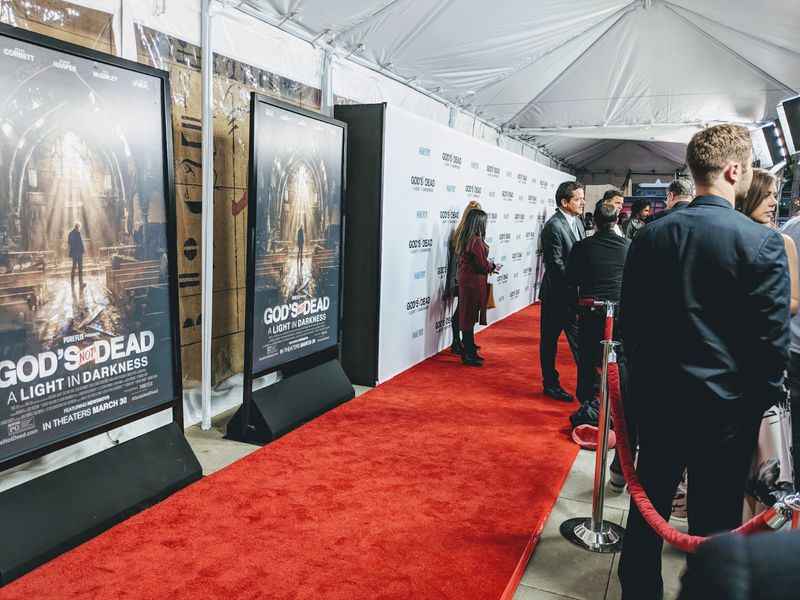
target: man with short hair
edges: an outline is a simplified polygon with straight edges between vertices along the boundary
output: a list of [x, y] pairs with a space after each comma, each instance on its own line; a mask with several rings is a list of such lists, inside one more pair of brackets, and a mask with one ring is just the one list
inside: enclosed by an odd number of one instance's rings
[[639, 232], [645, 225], [652, 211], [652, 205], [650, 201], [641, 198], [634, 201], [631, 212], [631, 218], [626, 224], [624, 229], [625, 235], [628, 239], [632, 240], [637, 236]]
[[648, 222], [651, 223], [671, 213], [671, 212], [680, 210], [687, 207], [693, 199], [694, 193], [694, 185], [691, 179], [684, 177], [680, 177], [673, 180], [669, 185], [666, 200], [666, 209], [663, 211], [650, 217]]
[[[606, 191], [603, 196], [601, 202], [614, 208], [618, 217], [621, 213], [624, 205], [624, 195], [620, 190], [612, 188]], [[612, 227], [613, 232], [620, 236], [624, 236], [624, 234], [617, 221], [615, 221]]]
[[566, 276], [567, 263], [574, 244], [586, 237], [581, 217], [585, 206], [583, 185], [569, 180], [559, 185], [556, 192], [557, 210], [544, 226], [540, 237], [545, 267], [545, 271], [540, 293], [541, 307], [540, 332], [540, 361], [545, 394], [557, 400], [571, 402], [574, 398], [562, 388], [556, 366], [557, 343], [561, 332], [565, 332], [574, 359], [578, 364], [578, 348], [574, 290], [569, 286]]
[[[736, 528], [741, 522], [745, 483], [756, 445], [763, 412], [784, 399], [783, 374], [787, 362], [790, 289], [787, 259], [781, 235], [734, 210], [735, 203], [746, 196], [753, 176], [751, 137], [745, 126], [725, 124], [697, 132], [687, 147], [687, 160], [699, 194], [689, 206], [641, 229], [631, 245], [624, 272], [621, 309], [621, 324], [629, 370], [629, 393], [625, 398], [635, 412], [639, 438], [638, 471], [640, 482], [658, 512], [668, 520], [676, 487], [687, 469], [691, 489], [688, 510], [689, 530], [692, 535], [705, 536]], [[631, 503], [619, 572], [624, 600], [657, 600], [662, 598], [661, 559], [662, 541], [645, 522], [636, 505]]]
[[[577, 289], [579, 299], [619, 302], [625, 261], [630, 242], [625, 238], [614, 233], [613, 228], [617, 220], [617, 212], [613, 204], [600, 202], [596, 207], [593, 217], [597, 228], [595, 235], [582, 240], [574, 246], [568, 263], [567, 276], [569, 283]], [[582, 406], [571, 418], [573, 427], [583, 424], [596, 424], [598, 411], [595, 396], [598, 368], [602, 361], [602, 349], [601, 342], [604, 333], [605, 309], [585, 306], [580, 306], [578, 310], [579, 318], [578, 326], [579, 330], [578, 343], [580, 351], [577, 397]]]

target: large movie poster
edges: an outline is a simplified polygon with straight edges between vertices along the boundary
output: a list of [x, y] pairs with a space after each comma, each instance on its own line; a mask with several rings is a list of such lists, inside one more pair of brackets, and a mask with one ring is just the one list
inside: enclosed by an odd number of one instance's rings
[[146, 71], [132, 70], [41, 45], [12, 36], [12, 29], [0, 30], [0, 318], [0, 463], [172, 401], [176, 396], [167, 249], [168, 187], [164, 170], [165, 143], [162, 79]]
[[252, 372], [258, 373], [338, 345], [342, 183], [344, 138], [344, 126], [257, 99], [253, 110], [254, 162], [257, 195], [253, 260], [254, 278]]

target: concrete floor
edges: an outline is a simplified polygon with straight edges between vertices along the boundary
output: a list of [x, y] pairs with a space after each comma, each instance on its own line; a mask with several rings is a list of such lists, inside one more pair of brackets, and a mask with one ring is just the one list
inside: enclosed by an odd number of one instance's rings
[[[616, 572], [619, 554], [596, 554], [585, 551], [573, 545], [561, 536], [559, 528], [564, 520], [575, 517], [587, 517], [591, 515], [592, 488], [595, 454], [588, 451], [580, 451], [545, 528], [542, 536], [515, 595], [515, 600], [617, 600], [622, 596]], [[684, 558], [681, 553], [665, 545], [662, 568], [665, 591], [664, 600], [675, 600], [680, 590], [680, 575], [684, 567]], [[629, 504], [628, 493], [616, 494], [608, 490], [605, 505], [605, 520], [625, 525]], [[673, 520], [672, 524], [682, 530], [687, 530], [685, 521]], [[614, 453], [609, 453], [609, 463]]]
[[[515, 596], [515, 600], [619, 600], [620, 590], [616, 572], [618, 555], [588, 553], [574, 546], [561, 537], [558, 526], [567, 518], [591, 515], [591, 495], [595, 456], [593, 452], [581, 451], [577, 457]], [[223, 439], [227, 424], [235, 411], [231, 410], [213, 419], [211, 431], [202, 431], [198, 425], [187, 430], [187, 437], [207, 476], [257, 450], [260, 447]], [[665, 586], [665, 600], [675, 600], [679, 590], [679, 578], [684, 562], [683, 555], [665, 546], [663, 571]], [[608, 493], [606, 499], [606, 519], [624, 525], [626, 519], [629, 500], [627, 493], [620, 494]], [[357, 395], [363, 394], [369, 388], [356, 387]], [[681, 529], [682, 522], [672, 522]]]

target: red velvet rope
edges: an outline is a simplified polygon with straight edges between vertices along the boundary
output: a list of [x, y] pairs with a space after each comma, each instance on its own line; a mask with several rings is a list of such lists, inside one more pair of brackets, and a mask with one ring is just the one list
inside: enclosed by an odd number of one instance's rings
[[[623, 405], [621, 398], [619, 370], [617, 363], [610, 363], [608, 370], [608, 384], [611, 408], [623, 473], [628, 484], [630, 494], [640, 512], [647, 523], [660, 537], [673, 546], [687, 553], [694, 553], [707, 538], [685, 534], [673, 528], [655, 509], [642, 486], [635, 469], [633, 457], [629, 444], [629, 440]], [[777, 512], [771, 508], [756, 516], [734, 531], [737, 533], [750, 534], [771, 529], [768, 522]]]

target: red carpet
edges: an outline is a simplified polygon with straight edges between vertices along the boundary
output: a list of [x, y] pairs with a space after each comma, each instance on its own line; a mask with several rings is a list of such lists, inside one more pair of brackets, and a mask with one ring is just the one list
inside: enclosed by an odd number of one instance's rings
[[[490, 328], [478, 338], [487, 361], [484, 369], [463, 367], [449, 352], [436, 357], [173, 496], [0, 590], [0, 599], [237, 599], [510, 599], [529, 556], [578, 450], [564, 433], [571, 407], [542, 397], [538, 358], [538, 308], [529, 308]], [[564, 347], [560, 368], [565, 388], [574, 390], [575, 370]]]

